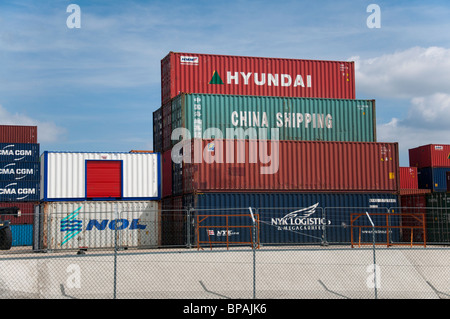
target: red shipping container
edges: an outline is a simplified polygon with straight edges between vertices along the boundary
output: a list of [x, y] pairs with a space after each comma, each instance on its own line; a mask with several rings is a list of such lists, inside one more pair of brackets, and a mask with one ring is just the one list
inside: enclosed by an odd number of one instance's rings
[[331, 142], [317, 141], [292, 141], [284, 140], [280, 141], [246, 140], [194, 140], [191, 146], [192, 154], [191, 164], [183, 164], [183, 189], [185, 193], [214, 191], [269, 192], [371, 192], [399, 192], [399, 186], [398, 143]]
[[400, 189], [418, 189], [418, 182], [417, 167], [400, 167], [400, 172], [399, 170], [400, 176]]
[[355, 71], [354, 62], [289, 59], [202, 54], [188, 53], [178, 53], [170, 52], [161, 62], [161, 86], [162, 105], [181, 93], [227, 94], [242, 95], [327, 98], [344, 99], [355, 99]]
[[410, 166], [419, 168], [432, 167], [450, 167], [450, 145], [434, 144], [429, 144], [414, 148], [409, 150], [409, 154]]
[[172, 195], [172, 167], [171, 150], [167, 150], [169, 151], [165, 151], [162, 155], [162, 198], [165, 198]]
[[[401, 209], [400, 212], [405, 215], [401, 215], [401, 225], [402, 227], [401, 232], [402, 240], [407, 243], [412, 241], [415, 242], [424, 242], [424, 232], [421, 228], [425, 226], [426, 230], [426, 211], [427, 213], [426, 204], [426, 194], [415, 194], [413, 195], [401, 195], [400, 198]], [[408, 215], [410, 214], [421, 214], [416, 216]]]
[[19, 217], [15, 217], [7, 215], [1, 217], [0, 219], [6, 220], [10, 220], [12, 225], [33, 224], [34, 222], [34, 206], [40, 204], [37, 202], [0, 202], [0, 207], [18, 207], [21, 211], [21, 216]]
[[18, 143], [37, 144], [37, 126], [27, 126], [5, 125], [0, 125], [0, 143]]

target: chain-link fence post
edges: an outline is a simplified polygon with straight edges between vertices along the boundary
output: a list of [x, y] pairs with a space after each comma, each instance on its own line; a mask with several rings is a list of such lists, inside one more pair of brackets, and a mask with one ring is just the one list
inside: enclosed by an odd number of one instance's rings
[[373, 249], [373, 265], [374, 281], [374, 285], [375, 299], [378, 299], [377, 292], [377, 284], [376, 267], [377, 269], [376, 263], [376, 259], [375, 240], [375, 226], [368, 212], [366, 212], [366, 214], [372, 226], [372, 231]]
[[[113, 299], [117, 299], [117, 255], [118, 249], [117, 245], [118, 229], [117, 225], [115, 225], [114, 234], [114, 260], [113, 289]], [[114, 216], [116, 220], [118, 219], [119, 215], [117, 204], [116, 203], [114, 210]]]
[[186, 238], [187, 236], [186, 244], [188, 249], [191, 249], [192, 247], [191, 234], [191, 228], [193, 220], [192, 219], [192, 208], [189, 208], [187, 211], [186, 224]]
[[324, 208], [326, 209], [322, 209], [322, 220], [325, 221], [324, 223], [323, 221], [323, 229], [322, 240], [321, 245], [324, 246], [328, 246], [327, 237], [327, 226], [328, 226], [326, 222], [326, 217], [327, 216], [326, 211], [328, 209]]
[[257, 242], [256, 229], [256, 221], [251, 207], [249, 207], [250, 215], [251, 213], [252, 223], [252, 242], [253, 262], [253, 299], [256, 299], [256, 246]]

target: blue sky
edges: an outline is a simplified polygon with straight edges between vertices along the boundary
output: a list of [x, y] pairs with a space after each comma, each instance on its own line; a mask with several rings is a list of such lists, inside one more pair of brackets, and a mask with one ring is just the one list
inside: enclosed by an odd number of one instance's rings
[[[152, 149], [152, 112], [160, 107], [160, 61], [169, 51], [307, 59], [351, 60], [356, 62], [356, 98], [377, 100], [377, 132], [379, 141], [399, 142], [401, 166], [408, 166], [407, 149], [424, 144], [439, 143], [450, 144], [450, 4], [446, 1], [233, 1], [79, 1], [75, 0], [19, 1], [2, 0], [0, 4], [0, 124], [38, 125], [41, 150], [88, 151], [128, 151], [134, 149]], [[66, 10], [71, 3], [79, 5], [81, 12], [81, 29], [68, 29], [66, 21], [70, 14]], [[371, 13], [365, 10], [372, 2], [381, 8], [381, 28], [369, 28], [366, 22]]]

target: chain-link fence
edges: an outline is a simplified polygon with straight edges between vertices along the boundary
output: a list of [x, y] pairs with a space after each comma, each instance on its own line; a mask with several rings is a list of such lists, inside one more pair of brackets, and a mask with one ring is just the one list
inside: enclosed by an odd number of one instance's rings
[[[210, 299], [291, 299], [312, 298], [389, 299], [393, 298], [450, 299], [450, 252], [448, 236], [448, 210], [423, 208], [419, 211], [404, 208], [370, 209], [365, 208], [309, 207], [301, 210], [290, 208], [245, 208], [220, 210], [124, 211], [111, 211], [77, 214], [60, 213], [36, 215], [30, 243], [14, 240], [12, 249], [0, 251], [0, 298], [85, 298]], [[17, 238], [19, 230], [13, 227], [13, 237]]]

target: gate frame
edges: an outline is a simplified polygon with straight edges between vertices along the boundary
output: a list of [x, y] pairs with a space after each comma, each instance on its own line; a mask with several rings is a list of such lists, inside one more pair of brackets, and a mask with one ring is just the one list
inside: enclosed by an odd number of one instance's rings
[[[209, 244], [211, 251], [213, 244], [226, 244], [227, 250], [229, 250], [229, 244], [250, 244], [252, 248], [259, 249], [260, 245], [260, 239], [259, 235], [260, 231], [259, 222], [259, 214], [253, 214], [249, 213], [235, 214], [200, 214], [196, 214], [196, 227], [195, 231], [197, 239], [197, 250], [201, 249], [204, 250], [200, 244], [205, 243]], [[208, 241], [200, 241], [200, 228], [223, 228], [225, 227], [227, 231], [226, 242], [222, 241], [212, 241], [208, 232]], [[248, 228], [250, 232], [251, 242], [229, 241], [228, 231], [229, 227], [238, 228]], [[238, 225], [229, 225], [228, 217], [247, 217], [250, 219], [254, 219], [254, 223], [248, 226]], [[225, 217], [226, 221], [226, 225], [201, 226], [202, 222], [210, 217]], [[256, 226], [256, 241], [254, 244], [254, 240], [253, 230]], [[201, 210], [196, 212], [203, 212]], [[255, 243], [256, 247], [253, 247]]]
[[[422, 246], [426, 247], [426, 221], [424, 213], [393, 213], [390, 212], [386, 213], [370, 213], [370, 215], [375, 215], [386, 216], [386, 225], [373, 225], [354, 225], [353, 223], [361, 217], [366, 215], [366, 213], [351, 213], [350, 216], [351, 226], [350, 224], [351, 234], [351, 246], [353, 249], [356, 244], [354, 241], [353, 230], [355, 228], [359, 229], [359, 239], [357, 245], [359, 248], [362, 245], [386, 245], [387, 247], [394, 246]], [[381, 228], [386, 229], [386, 243], [361, 243], [361, 228], [372, 228], [373, 230], [376, 228]], [[389, 229], [411, 229], [411, 243], [389, 243]], [[422, 223], [422, 226], [401, 226], [403, 225], [395, 226], [389, 224], [390, 216], [413, 216], [417, 220]], [[413, 229], [420, 229], [423, 231], [424, 243], [413, 243]], [[421, 216], [422, 220], [415, 217], [417, 216]], [[352, 217], [357, 216], [356, 219]]]

